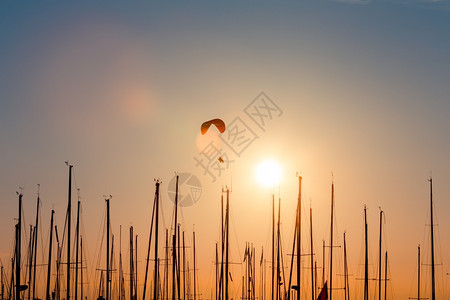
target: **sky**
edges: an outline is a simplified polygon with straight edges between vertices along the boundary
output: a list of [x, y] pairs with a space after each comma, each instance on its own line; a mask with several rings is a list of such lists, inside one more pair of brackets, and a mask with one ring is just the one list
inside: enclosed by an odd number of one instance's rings
[[[139, 237], [140, 267], [143, 271], [156, 178], [161, 180], [162, 232], [173, 223], [173, 203], [169, 200], [168, 185], [176, 172], [193, 174], [201, 184], [201, 197], [192, 205], [181, 209], [180, 221], [190, 243], [193, 229], [196, 236], [201, 298], [208, 299], [213, 285], [215, 247], [220, 235], [220, 197], [223, 186], [231, 187], [231, 254], [234, 261], [242, 260], [246, 241], [254, 244], [259, 259], [263, 246], [265, 258], [270, 251], [272, 192], [281, 199], [283, 249], [291, 248], [297, 196], [297, 172], [303, 177], [302, 192], [302, 249], [309, 252], [309, 208], [313, 208], [313, 222], [315, 257], [321, 267], [322, 240], [330, 239], [330, 199], [332, 180], [335, 185], [335, 223], [336, 243], [342, 245], [342, 235], [346, 230], [350, 264], [350, 290], [357, 298], [362, 292], [363, 207], [367, 205], [371, 272], [376, 277], [380, 206], [385, 214], [383, 250], [389, 253], [388, 299], [405, 299], [416, 295], [417, 245], [423, 246], [423, 264], [429, 264], [429, 176], [433, 176], [437, 239], [438, 295], [442, 298], [448, 297], [450, 262], [448, 237], [450, 233], [450, 188], [446, 182], [450, 165], [450, 118], [450, 34], [450, 1], [369, 1], [233, 1], [59, 2], [1, 1], [0, 6], [0, 239], [0, 257], [6, 268], [13, 248], [14, 225], [17, 215], [17, 192], [23, 187], [25, 228], [34, 221], [37, 187], [40, 183], [42, 244], [48, 243], [50, 211], [55, 209], [55, 221], [59, 229], [63, 227], [67, 201], [68, 161], [74, 165], [74, 200], [79, 187], [82, 204], [82, 230], [89, 253], [90, 264], [94, 266], [105, 214], [104, 196], [111, 195], [112, 229], [117, 241], [122, 224], [123, 239], [128, 238], [128, 226], [133, 225]], [[214, 181], [195, 161], [211, 140], [230, 161]], [[262, 186], [255, 180], [255, 171], [260, 163], [269, 159], [277, 161], [282, 167], [282, 180], [275, 189]], [[237, 155], [225, 142], [236, 122], [244, 123], [254, 139]], [[262, 96], [277, 108], [262, 128], [246, 112]], [[220, 134], [213, 128], [203, 137], [200, 133], [200, 124], [215, 117], [224, 120], [229, 130]], [[429, 293], [429, 267], [423, 265], [423, 293]], [[342, 265], [342, 247], [337, 249], [335, 269]], [[232, 266], [233, 277], [240, 278], [243, 267]], [[232, 285], [234, 297], [240, 297], [239, 281]], [[96, 285], [98, 274], [93, 270], [89, 280]], [[40, 249], [41, 262], [46, 262], [44, 251]], [[376, 293], [371, 282], [371, 296]], [[344, 296], [336, 291], [337, 300]]]

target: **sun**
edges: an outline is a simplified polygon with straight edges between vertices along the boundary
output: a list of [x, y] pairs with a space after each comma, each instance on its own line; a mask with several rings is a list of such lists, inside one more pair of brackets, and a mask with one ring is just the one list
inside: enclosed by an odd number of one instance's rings
[[267, 187], [273, 187], [279, 184], [281, 180], [282, 174], [282, 172], [280, 164], [273, 160], [266, 160], [262, 162], [257, 166], [257, 167], [255, 175], [259, 183]]

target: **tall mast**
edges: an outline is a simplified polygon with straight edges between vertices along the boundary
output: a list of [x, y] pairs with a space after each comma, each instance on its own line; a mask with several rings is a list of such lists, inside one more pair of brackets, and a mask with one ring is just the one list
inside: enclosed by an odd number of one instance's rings
[[85, 300], [83, 298], [83, 284], [84, 286], [83, 277], [83, 243], [82, 236], [80, 236], [80, 270], [81, 275], [80, 279], [81, 281], [81, 285], [80, 292], [81, 300]]
[[34, 234], [33, 227], [30, 223], [30, 235], [28, 251], [28, 269], [29, 267], [28, 274], [28, 300], [30, 300], [31, 294], [32, 267], [33, 261], [33, 256]]
[[172, 299], [175, 300], [176, 298], [176, 271], [177, 257], [176, 244], [177, 226], [177, 222], [178, 192], [179, 175], [177, 173], [176, 178], [176, 190], [175, 197], [174, 226], [174, 234], [172, 238], [172, 255], [173, 259], [172, 272]]
[[[291, 262], [290, 267], [289, 282], [288, 287], [287, 300], [290, 300], [291, 290], [294, 287], [291, 285], [292, 281], [292, 276], [293, 264], [295, 253], [296, 240], [297, 232], [297, 226], [295, 226], [294, 231], [293, 243], [292, 248]], [[296, 225], [298, 216], [296, 213]], [[297, 287], [298, 289], [298, 286]]]
[[[155, 205], [156, 209], [155, 214], [155, 249], [154, 247], [155, 253], [155, 264], [157, 264], [158, 258], [158, 241], [159, 221], [159, 189], [160, 183], [158, 179], [155, 184], [155, 199], [156, 203]], [[157, 289], [158, 281], [158, 277], [157, 266], [155, 266], [154, 283], [154, 300], [158, 300], [158, 287]]]
[[79, 259], [78, 261], [79, 249], [79, 225], [80, 207], [80, 203], [79, 188], [78, 190], [78, 194], [77, 213], [76, 234], [76, 245], [75, 272], [75, 300], [78, 300], [78, 265]]
[[334, 248], [333, 241], [333, 227], [334, 215], [333, 217], [334, 209], [334, 182], [332, 182], [331, 199], [331, 225], [330, 244], [330, 264], [329, 283], [330, 283], [329, 290], [330, 290], [329, 295], [329, 299], [332, 300], [333, 288], [333, 283], [332, 279], [333, 279], [332, 273], [333, 263], [333, 246]]
[[145, 300], [146, 294], [147, 281], [148, 275], [148, 271], [150, 256], [151, 243], [153, 230], [154, 217], [155, 213], [156, 205], [156, 198], [157, 200], [156, 189], [155, 191], [155, 195], [153, 205], [151, 221], [150, 228], [149, 238], [147, 255], [145, 273], [144, 283], [143, 294], [143, 300]]
[[36, 271], [36, 265], [37, 251], [37, 247], [38, 227], [39, 216], [40, 196], [40, 184], [38, 184], [37, 202], [36, 215], [35, 229], [34, 246], [34, 254], [33, 273], [33, 300], [35, 299], [35, 295]]
[[16, 225], [16, 255], [15, 259], [16, 265], [16, 278], [15, 285], [16, 283], [15, 299], [18, 300], [20, 299], [20, 272], [21, 250], [21, 235], [22, 209], [22, 198], [23, 196], [21, 192], [19, 195], [19, 215], [18, 222]]
[[[184, 230], [182, 234], [183, 236], [183, 246], [182, 244], [183, 250], [183, 268], [182, 272], [183, 276], [183, 300], [186, 298], [186, 286], [185, 273], [186, 265], [185, 246], [185, 234]], [[217, 259], [218, 261], [217, 254], [217, 242], [216, 245], [216, 288], [217, 286]], [[217, 288], [216, 290], [216, 299], [217, 297]]]
[[196, 259], [195, 236], [195, 230], [193, 233], [193, 259], [194, 267], [193, 265], [194, 279], [194, 300], [196, 300], [196, 268]]
[[4, 279], [3, 275], [4, 271], [3, 265], [1, 265], [1, 276], [0, 274], [1, 278], [1, 300], [4, 300]]
[[130, 260], [130, 300], [135, 300], [133, 291], [134, 289], [134, 278], [133, 280], [134, 274], [134, 270], [133, 255], [134, 257], [133, 250], [133, 226], [130, 226], [130, 256], [129, 254]]
[[384, 300], [386, 300], [387, 292], [387, 266], [388, 262], [387, 258], [388, 254], [386, 250], [385, 255], [385, 275], [384, 286], [385, 284], [384, 291]]
[[225, 300], [229, 300], [228, 288], [229, 270], [228, 272], [229, 266], [229, 190], [227, 187], [226, 194], [227, 198], [226, 205], [226, 248], [225, 253], [226, 257], [225, 270]]
[[[138, 287], [137, 289], [138, 283], [138, 270], [137, 265], [138, 261], [138, 257], [137, 253], [138, 249], [138, 236], [136, 233], [135, 240], [135, 276], [134, 274], [135, 278], [135, 299], [137, 300], [138, 298]], [[155, 282], [155, 287], [156, 289], [157, 285]], [[154, 262], [157, 263], [157, 261]], [[157, 273], [157, 270], [156, 271]]]
[[[114, 249], [114, 235], [111, 235], [111, 252], [109, 264], [110, 268], [110, 273], [112, 273], [113, 267]], [[112, 298], [113, 298], [112, 291], [112, 275], [110, 275], [109, 292], [109, 297]]]
[[417, 299], [421, 300], [420, 295], [420, 278], [421, 280], [420, 273], [420, 244], [418, 247], [418, 294]]
[[60, 298], [60, 274], [61, 254], [61, 250], [60, 245], [57, 228], [57, 225], [55, 225], [55, 235], [57, 243], [57, 249], [56, 268], [56, 274], [55, 293], [56, 299], [59, 300]]
[[312, 217], [312, 207], [310, 207], [310, 251], [311, 257], [310, 255], [311, 271], [311, 293], [312, 300], [315, 300], [314, 291], [315, 293], [314, 283], [315, 285], [314, 276], [314, 257], [313, 240], [313, 236]]
[[368, 235], [367, 215], [366, 211], [367, 209], [365, 205], [364, 207], [364, 214], [365, 230], [364, 228], [365, 236], [365, 266], [364, 285], [364, 300], [368, 300]]
[[219, 291], [219, 300], [223, 300], [224, 298], [224, 280], [223, 276], [224, 270], [224, 211], [223, 196], [223, 192], [222, 190], [221, 199], [221, 268], [220, 272]]
[[277, 257], [276, 276], [277, 277], [276, 284], [276, 300], [279, 300], [280, 296], [280, 250], [280, 207], [281, 199], [279, 198], [278, 212], [277, 229]]
[[315, 274], [314, 279], [314, 299], [316, 298], [317, 284], [317, 261], [315, 261], [314, 266], [314, 276]]
[[431, 176], [429, 180], [430, 186], [430, 214], [431, 218], [430, 222], [431, 230], [431, 254], [432, 282], [432, 300], [436, 300], [435, 293], [435, 267], [434, 246], [434, 230], [433, 209], [433, 202], [432, 183], [432, 179]]
[[165, 287], [164, 296], [163, 300], [169, 299], [168, 289], [169, 285], [169, 253], [168, 255], [169, 248], [168, 233], [168, 229], [166, 229], [166, 236], [165, 259]]
[[110, 295], [109, 294], [110, 288], [109, 290], [110, 280], [110, 251], [109, 253], [110, 245], [110, 199], [108, 198], [109, 199], [105, 199], [107, 208], [107, 223], [106, 228], [107, 226], [106, 243], [106, 300], [109, 300]]
[[383, 212], [384, 211], [380, 210], [380, 219], [379, 244], [379, 272], [378, 270], [379, 278], [378, 282], [379, 284], [379, 300], [381, 300], [382, 280], [381, 272], [382, 270], [382, 230], [382, 220]]
[[274, 300], [274, 276], [275, 272], [274, 267], [274, 262], [275, 242], [275, 210], [274, 206], [275, 206], [274, 202], [275, 202], [274, 198], [274, 194], [272, 194], [272, 250], [271, 269], [271, 274], [272, 284], [271, 291], [272, 295], [271, 296], [271, 300]]
[[181, 225], [182, 224], [178, 223], [178, 232], [177, 236], [178, 244], [177, 248], [178, 254], [177, 272], [177, 276], [178, 298], [180, 300], [181, 298], [181, 293], [180, 276], [180, 272], [181, 256], [180, 237], [181, 228], [180, 230]]
[[344, 230], [344, 300], [348, 300], [349, 297], [348, 296], [349, 291], [348, 288], [348, 272], [347, 257], [346, 238], [346, 233]]
[[122, 226], [120, 225], [119, 244], [119, 300], [122, 300], [124, 295], [123, 292], [124, 287], [123, 286], [123, 276], [122, 261], [121, 242], [122, 230]]
[[216, 241], [216, 251], [215, 268], [215, 283], [216, 291], [215, 300], [218, 300], [218, 244]]
[[297, 284], [298, 288], [297, 295], [297, 300], [300, 300], [300, 294], [301, 288], [300, 290], [301, 282], [301, 183], [302, 177], [298, 176], [299, 181], [298, 192], [297, 214], [297, 245]]
[[70, 300], [70, 261], [71, 239], [71, 202], [72, 174], [72, 170], [73, 166], [68, 164], [68, 162], [65, 163], [69, 166], [69, 176], [68, 197], [67, 218], [68, 222], [67, 237], [67, 272], [66, 293], [66, 300]]
[[322, 258], [323, 262], [322, 263], [322, 286], [326, 285], [325, 284], [325, 240], [322, 240], [323, 255]]

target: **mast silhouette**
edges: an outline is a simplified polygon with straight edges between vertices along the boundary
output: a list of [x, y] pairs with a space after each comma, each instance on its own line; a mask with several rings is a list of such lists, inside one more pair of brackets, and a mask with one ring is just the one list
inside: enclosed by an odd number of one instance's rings
[[28, 274], [28, 300], [30, 300], [31, 294], [32, 274], [33, 256], [34, 236], [34, 232], [33, 227], [30, 223], [30, 234], [28, 250], [28, 269], [29, 267]]
[[272, 250], [271, 269], [271, 277], [272, 281], [271, 292], [271, 300], [274, 300], [274, 274], [275, 270], [274, 269], [274, 264], [275, 240], [275, 205], [274, 194], [272, 194]]
[[367, 209], [365, 205], [364, 207], [364, 214], [365, 230], [364, 228], [365, 236], [365, 266], [364, 285], [364, 300], [368, 300], [368, 234], [367, 215], [366, 211]]
[[81, 285], [80, 292], [81, 300], [83, 300], [83, 283], [84, 285], [83, 278], [83, 240], [81, 235], [80, 238], [80, 274]]
[[150, 227], [149, 239], [148, 246], [147, 256], [146, 263], [145, 276], [144, 281], [143, 296], [143, 300], [145, 300], [146, 295], [146, 291], [148, 274], [148, 270], [150, 257], [150, 253], [152, 237], [154, 220], [155, 213], [156, 207], [156, 203], [158, 195], [158, 190], [157, 192], [155, 188], [155, 195], [153, 205], [151, 222]]
[[420, 243], [418, 246], [418, 274], [417, 281], [418, 279], [417, 288], [417, 296], [416, 298], [412, 297], [409, 297], [409, 299], [415, 299], [420, 300], [429, 299], [427, 298], [421, 298], [421, 288], [420, 290], [421, 282], [421, 263], [420, 256], [421, 258]]
[[107, 209], [107, 224], [106, 245], [106, 300], [109, 300], [110, 294], [110, 288], [109, 290], [110, 282], [110, 251], [109, 253], [110, 245], [110, 198], [106, 199], [105, 198]]
[[313, 240], [312, 213], [312, 207], [310, 207], [310, 249], [311, 257], [310, 255], [311, 271], [311, 293], [312, 300], [315, 300], [315, 290], [314, 285], [315, 287], [314, 272], [314, 257]]
[[69, 166], [69, 177], [68, 196], [67, 217], [68, 224], [67, 231], [67, 271], [66, 296], [66, 300], [70, 300], [70, 261], [71, 239], [71, 197], [72, 191], [71, 193], [72, 185], [72, 170], [73, 166], [68, 164], [68, 162], [65, 164]]
[[135, 299], [134, 294], [134, 268], [133, 255], [134, 257], [133, 250], [133, 226], [130, 226], [130, 241], [129, 239], [130, 245], [130, 256], [129, 254], [130, 260], [130, 300], [134, 300]]
[[197, 293], [196, 288], [196, 255], [195, 238], [195, 230], [193, 233], [193, 260], [194, 266], [193, 266], [194, 284], [194, 300], [196, 300], [197, 297], [196, 296]]
[[177, 254], [176, 244], [177, 230], [177, 222], [178, 192], [179, 176], [177, 173], [176, 178], [176, 191], [175, 196], [174, 227], [174, 234], [172, 238], [172, 256], [173, 260], [172, 269], [172, 299], [175, 300], [176, 298], [176, 276]]
[[20, 286], [21, 288], [20, 279], [20, 275], [21, 277], [20, 271], [21, 249], [21, 230], [22, 216], [21, 218], [22, 212], [22, 198], [23, 196], [21, 192], [19, 195], [19, 215], [18, 222], [15, 227], [16, 231], [16, 256], [15, 258], [16, 268], [15, 272], [16, 276], [15, 285], [16, 283], [15, 295], [15, 299], [18, 300], [20, 299]]
[[298, 288], [297, 293], [297, 300], [300, 300], [301, 284], [301, 184], [302, 178], [299, 174], [298, 177], [299, 180], [298, 183], [299, 184], [298, 189], [298, 193], [297, 214], [297, 284]]
[[333, 241], [333, 234], [334, 208], [334, 182], [332, 182], [331, 197], [331, 225], [330, 244], [330, 263], [329, 282], [329, 299], [332, 300], [333, 290], [333, 278], [332, 274], [333, 262], [333, 246], [334, 248]]
[[433, 209], [433, 203], [432, 182], [432, 178], [431, 176], [429, 180], [430, 186], [430, 212], [431, 240], [431, 254], [432, 282], [432, 300], [436, 300], [435, 291], [435, 267], [434, 246], [434, 230]]
[[157, 268], [158, 256], [158, 241], [159, 221], [159, 191], [160, 183], [158, 179], [155, 184], [155, 202], [156, 200], [155, 207], [155, 249], [154, 247], [155, 253], [155, 263], [154, 286], [154, 299], [156, 300], [158, 297], [158, 272]]
[[344, 289], [345, 293], [344, 296], [344, 300], [348, 300], [349, 298], [349, 293], [348, 274], [348, 267], [347, 256], [346, 237], [346, 233], [344, 230]]
[[228, 284], [229, 274], [229, 223], [229, 190], [227, 187], [226, 194], [226, 219], [225, 217], [226, 225], [226, 233], [225, 231], [226, 236], [225, 255], [226, 255], [225, 270], [225, 300], [229, 300]]
[[79, 249], [79, 225], [80, 207], [80, 203], [79, 188], [78, 190], [78, 194], [77, 213], [76, 234], [76, 245], [75, 272], [75, 300], [78, 300], [78, 265], [79, 259], [78, 261]]
[[34, 242], [34, 255], [33, 262], [34, 260], [33, 267], [33, 291], [32, 298], [33, 300], [35, 299], [36, 273], [36, 269], [37, 249], [37, 242], [38, 232], [39, 216], [40, 196], [40, 184], [38, 184], [37, 202], [36, 215], [35, 229]]
[[379, 285], [379, 300], [381, 300], [382, 286], [382, 273], [381, 275], [382, 267], [382, 226], [383, 212], [384, 211], [380, 210], [380, 220], [379, 239], [379, 271], [378, 269], [379, 279], [378, 281]]
[[46, 300], [50, 300], [50, 285], [51, 271], [52, 251], [53, 230], [54, 212], [54, 210], [52, 210], [51, 213], [50, 232], [49, 246], [48, 261], [47, 279], [46, 284]]

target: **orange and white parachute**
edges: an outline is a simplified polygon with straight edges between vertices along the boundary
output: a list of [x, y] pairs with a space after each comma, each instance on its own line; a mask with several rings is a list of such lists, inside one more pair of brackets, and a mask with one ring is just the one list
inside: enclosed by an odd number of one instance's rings
[[205, 122], [201, 125], [201, 134], [203, 135], [207, 132], [211, 125], [215, 125], [220, 132], [221, 133], [223, 133], [225, 131], [226, 127], [224, 121], [223, 121], [220, 119], [212, 119], [212, 120]]

